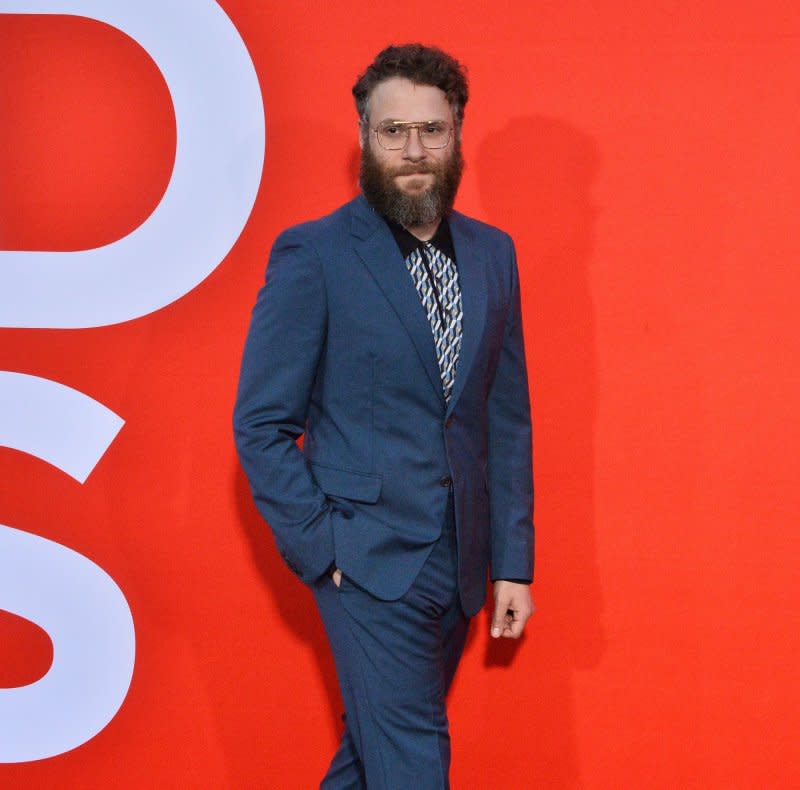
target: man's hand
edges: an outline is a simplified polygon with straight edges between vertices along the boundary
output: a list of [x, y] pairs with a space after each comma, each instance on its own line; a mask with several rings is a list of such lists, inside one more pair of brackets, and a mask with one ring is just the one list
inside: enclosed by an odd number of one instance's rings
[[495, 604], [491, 627], [491, 636], [495, 638], [502, 637], [517, 639], [521, 636], [527, 620], [533, 614], [534, 608], [529, 585], [503, 580], [494, 581], [494, 600]]

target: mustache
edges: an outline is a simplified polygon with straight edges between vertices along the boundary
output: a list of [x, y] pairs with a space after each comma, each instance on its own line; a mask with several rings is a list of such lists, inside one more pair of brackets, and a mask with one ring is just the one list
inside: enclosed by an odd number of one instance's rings
[[435, 166], [422, 163], [415, 165], [406, 165], [395, 168], [391, 172], [392, 176], [412, 175], [417, 174], [435, 173], [439, 171]]

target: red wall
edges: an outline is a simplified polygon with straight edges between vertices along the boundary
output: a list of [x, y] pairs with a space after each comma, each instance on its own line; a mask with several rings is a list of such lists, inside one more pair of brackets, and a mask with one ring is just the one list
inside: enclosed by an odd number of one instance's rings
[[[536, 612], [520, 645], [490, 643], [485, 612], [476, 621], [451, 699], [455, 788], [794, 788], [800, 784], [797, 740], [800, 554], [798, 325], [798, 14], [795, 2], [522, 2], [280, 3], [226, 0], [222, 4], [250, 50], [261, 83], [267, 123], [266, 164], [251, 219], [229, 256], [199, 287], [159, 312], [118, 325], [88, 330], [0, 330], [0, 369], [37, 374], [89, 393], [125, 419], [125, 426], [84, 486], [23, 453], [0, 448], [0, 521], [68, 545], [102, 565], [125, 593], [136, 625], [137, 651], [133, 682], [121, 711], [97, 737], [70, 753], [33, 763], [0, 766], [0, 786], [307, 788], [318, 782], [337, 741], [340, 707], [333, 667], [310, 594], [282, 564], [238, 467], [229, 426], [242, 343], [271, 242], [286, 225], [324, 213], [355, 194], [356, 128], [349, 90], [357, 73], [385, 43], [415, 40], [439, 44], [469, 65], [472, 92], [465, 125], [466, 172], [457, 208], [510, 230], [518, 244], [534, 415], [537, 545]], [[136, 228], [155, 207], [170, 177], [177, 136], [168, 91], [156, 67], [132, 40], [106, 25], [79, 18], [0, 15], [0, 173], [0, 238], [5, 249], [74, 250], [106, 244]], [[0, 686], [24, 685], [47, 671], [52, 649], [43, 633], [8, 615], [0, 617]]]

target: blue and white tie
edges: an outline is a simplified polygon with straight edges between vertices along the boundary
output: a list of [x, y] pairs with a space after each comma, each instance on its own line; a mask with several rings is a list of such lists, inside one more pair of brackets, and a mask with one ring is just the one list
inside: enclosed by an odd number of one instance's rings
[[432, 329], [443, 388], [445, 402], [449, 404], [461, 347], [463, 310], [457, 269], [453, 260], [426, 241], [421, 254], [419, 247], [405, 259], [406, 266], [411, 275]]

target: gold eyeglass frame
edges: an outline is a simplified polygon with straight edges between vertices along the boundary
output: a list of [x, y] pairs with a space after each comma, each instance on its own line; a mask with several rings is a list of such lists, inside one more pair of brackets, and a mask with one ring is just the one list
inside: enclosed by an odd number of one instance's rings
[[[388, 120], [384, 120], [371, 130], [376, 134], [376, 139], [380, 147], [384, 150], [403, 150], [408, 144], [410, 140], [411, 130], [416, 128], [419, 139], [420, 145], [427, 150], [440, 150], [445, 148], [450, 144], [453, 134], [453, 125], [439, 120], [433, 120], [413, 122]], [[424, 143], [420, 132], [420, 128], [428, 125], [445, 123], [448, 134], [446, 142], [442, 145], [438, 146], [429, 146]], [[402, 145], [397, 148], [388, 148], [382, 143], [379, 135], [381, 128], [387, 126], [396, 126], [406, 130], [405, 138]]]

